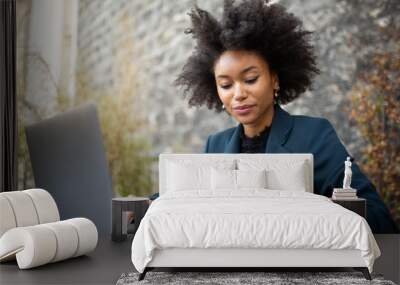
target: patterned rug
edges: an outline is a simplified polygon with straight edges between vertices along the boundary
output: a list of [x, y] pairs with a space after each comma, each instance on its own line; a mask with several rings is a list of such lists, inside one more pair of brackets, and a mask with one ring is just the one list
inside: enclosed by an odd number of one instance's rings
[[314, 284], [342, 285], [351, 284], [364, 284], [395, 285], [394, 282], [383, 279], [382, 275], [371, 274], [372, 281], [366, 280], [361, 272], [161, 272], [149, 271], [142, 281], [138, 281], [139, 273], [123, 273], [116, 284], [121, 285], [146, 284], [155, 284], [159, 285], [168, 284], [176, 285], [193, 284], [211, 284], [215, 285], [219, 284], [228, 285], [238, 284], [242, 285], [249, 284], [264, 284], [273, 285], [277, 284], [281, 285]]

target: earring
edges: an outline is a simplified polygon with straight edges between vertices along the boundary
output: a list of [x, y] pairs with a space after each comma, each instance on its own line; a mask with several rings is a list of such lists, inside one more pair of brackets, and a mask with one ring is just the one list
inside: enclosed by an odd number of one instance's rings
[[222, 109], [225, 110], [225, 106], [223, 105], [222, 104]]
[[277, 89], [274, 89], [274, 97], [276, 98], [280, 95], [278, 93], [279, 89], [279, 85]]

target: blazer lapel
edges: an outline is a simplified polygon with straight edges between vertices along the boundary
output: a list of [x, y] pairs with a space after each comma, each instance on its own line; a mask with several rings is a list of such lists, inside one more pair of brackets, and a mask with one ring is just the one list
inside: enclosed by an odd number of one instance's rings
[[266, 153], [291, 153], [291, 151], [283, 146], [286, 142], [293, 127], [293, 117], [289, 113], [282, 109], [279, 105], [275, 105], [275, 112], [271, 128], [266, 147]]
[[233, 134], [231, 138], [226, 146], [224, 150], [224, 153], [239, 153], [240, 151], [240, 135], [243, 127], [240, 123], [235, 129]]
[[[291, 153], [292, 151], [283, 146], [287, 140], [291, 131], [293, 127], [293, 117], [289, 113], [282, 109], [279, 105], [275, 105], [275, 111], [273, 120], [266, 147], [265, 153]], [[235, 129], [223, 152], [225, 153], [240, 153], [240, 135], [243, 128], [242, 124], [239, 124]]]

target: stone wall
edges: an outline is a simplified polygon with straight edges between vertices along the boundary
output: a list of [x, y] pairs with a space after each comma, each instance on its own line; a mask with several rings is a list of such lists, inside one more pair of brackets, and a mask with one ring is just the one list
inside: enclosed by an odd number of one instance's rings
[[[114, 50], [126, 48], [120, 44], [124, 39], [130, 41], [133, 50], [126, 53], [126, 60], [132, 63], [135, 67], [135, 72], [132, 76], [136, 84], [135, 92], [147, 125], [142, 134], [150, 139], [155, 155], [162, 152], [201, 152], [207, 135], [223, 128], [234, 125], [233, 121], [226, 115], [217, 115], [205, 109], [188, 108], [180, 90], [173, 86], [173, 82], [191, 51], [193, 43], [184, 31], [189, 25], [189, 18], [186, 14], [192, 5], [194, 1], [165, 1], [161, 0], [147, 1], [81, 1], [80, 3], [79, 34], [80, 66], [86, 70], [93, 79], [92, 84], [98, 88], [120, 88], [115, 83], [118, 77], [113, 60]], [[213, 10], [221, 10], [220, 2], [214, 1], [206, 1], [202, 7]]]
[[[96, 1], [80, 0], [79, 34], [79, 49], [82, 56], [79, 63], [87, 68], [92, 75], [93, 84], [100, 88], [119, 87], [114, 85], [117, 74], [111, 72], [112, 50], [118, 47], [118, 39], [127, 39], [132, 42], [133, 52], [127, 54], [126, 60], [135, 65], [135, 80], [142, 111], [148, 126], [142, 133], [151, 140], [155, 155], [162, 152], [201, 152], [209, 134], [236, 125], [235, 121], [224, 113], [218, 114], [205, 108], [188, 108], [187, 101], [182, 97], [182, 92], [172, 84], [191, 51], [194, 44], [190, 36], [184, 34], [184, 29], [190, 26], [188, 12], [195, 2], [189, 0], [175, 1], [157, 0], [147, 1]], [[315, 32], [314, 41], [322, 74], [315, 79], [313, 91], [308, 92], [298, 100], [284, 107], [290, 113], [324, 117], [329, 119], [335, 127], [340, 137], [354, 156], [358, 155], [357, 150], [361, 143], [356, 130], [350, 125], [347, 113], [342, 109], [346, 102], [346, 93], [349, 91], [356, 64], [352, 56], [353, 50], [346, 45], [346, 33], [340, 32], [339, 27], [329, 25], [339, 21], [343, 8], [335, 2], [327, 0], [319, 1], [281, 1], [281, 3], [303, 20], [306, 28]], [[222, 12], [222, 1], [197, 1], [201, 8], [211, 11], [219, 18]], [[126, 29], [118, 29], [118, 23], [125, 13], [129, 19]]]

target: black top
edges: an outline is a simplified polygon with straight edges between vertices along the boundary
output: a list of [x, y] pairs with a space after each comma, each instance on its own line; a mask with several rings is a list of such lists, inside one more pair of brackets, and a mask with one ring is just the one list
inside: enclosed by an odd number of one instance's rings
[[241, 153], [265, 153], [266, 147], [267, 142], [270, 130], [270, 127], [267, 126], [262, 132], [251, 138], [247, 137], [244, 132], [244, 129], [242, 128], [241, 127], [242, 131], [240, 134], [241, 144]]

